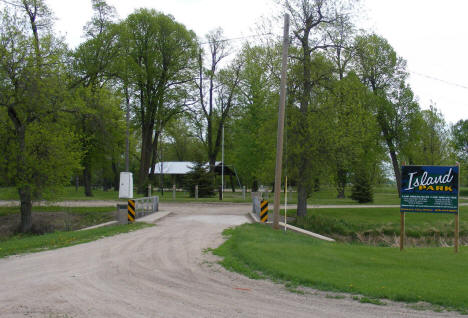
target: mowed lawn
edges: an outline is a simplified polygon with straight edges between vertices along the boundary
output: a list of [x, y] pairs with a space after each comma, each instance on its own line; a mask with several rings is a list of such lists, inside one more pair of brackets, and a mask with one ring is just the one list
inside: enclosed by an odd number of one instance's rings
[[317, 288], [322, 290], [347, 292], [363, 295], [368, 297], [388, 299], [396, 301], [414, 302], [423, 301], [436, 305], [466, 313], [468, 312], [468, 250], [462, 247], [459, 253], [455, 254], [453, 248], [407, 248], [401, 253], [398, 248], [368, 246], [359, 244], [329, 243], [291, 232], [276, 231], [267, 226], [259, 224], [246, 224], [233, 229], [225, 230], [228, 240], [213, 252], [224, 258], [221, 263], [227, 268], [247, 275], [254, 278], [266, 277], [295, 284]]

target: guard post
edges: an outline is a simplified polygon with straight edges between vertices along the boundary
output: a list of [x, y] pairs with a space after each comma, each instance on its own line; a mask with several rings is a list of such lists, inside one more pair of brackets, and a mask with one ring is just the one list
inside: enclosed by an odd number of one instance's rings
[[128, 221], [129, 223], [133, 223], [135, 220], [136, 215], [135, 210], [135, 200], [128, 200], [127, 211], [128, 209], [128, 215], [127, 213]]
[[268, 201], [266, 200], [262, 200], [260, 204], [260, 220], [262, 223], [266, 223], [268, 220]]

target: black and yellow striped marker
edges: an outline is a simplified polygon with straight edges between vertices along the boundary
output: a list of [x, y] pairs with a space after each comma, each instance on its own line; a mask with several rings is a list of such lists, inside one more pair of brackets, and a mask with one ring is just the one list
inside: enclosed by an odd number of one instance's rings
[[135, 221], [135, 200], [128, 200], [128, 220], [131, 224], [132, 223]]
[[260, 220], [263, 224], [264, 223], [268, 221], [268, 201], [266, 200], [262, 200], [260, 204]]

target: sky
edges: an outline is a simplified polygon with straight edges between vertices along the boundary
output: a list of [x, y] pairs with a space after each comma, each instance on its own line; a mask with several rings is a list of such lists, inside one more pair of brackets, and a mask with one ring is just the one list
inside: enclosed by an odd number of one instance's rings
[[[455, 123], [461, 119], [468, 119], [468, 79], [466, 75], [466, 65], [468, 50], [468, 20], [465, 16], [468, 11], [468, 0], [361, 0], [359, 26], [386, 38], [400, 57], [405, 59], [410, 73], [409, 82], [423, 109], [427, 109], [432, 104], [440, 110], [448, 123]], [[107, 0], [108, 4], [115, 7], [120, 18], [124, 18], [136, 9], [141, 7], [152, 8], [174, 16], [176, 20], [196, 32], [201, 38], [208, 32], [218, 27], [223, 28], [226, 38], [238, 38], [258, 34], [256, 27], [264, 18], [277, 15], [273, 0], [240, 0], [234, 1], [216, 0]], [[56, 28], [65, 38], [70, 47], [74, 47], [82, 41], [83, 25], [92, 18], [91, 0], [45, 0], [57, 18]]]

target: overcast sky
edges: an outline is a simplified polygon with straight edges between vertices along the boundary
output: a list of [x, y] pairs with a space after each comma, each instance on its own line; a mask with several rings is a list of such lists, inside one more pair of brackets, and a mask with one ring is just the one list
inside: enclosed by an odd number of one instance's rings
[[[468, 48], [468, 19], [465, 17], [468, 11], [468, 0], [362, 0], [362, 26], [386, 38], [400, 56], [407, 60], [410, 73], [409, 81], [423, 109], [428, 108], [431, 102], [442, 112], [449, 123], [454, 123], [461, 119], [468, 119], [468, 80], [466, 76]], [[150, 0], [108, 0], [107, 2], [115, 7], [120, 17], [124, 18], [137, 8], [143, 7], [152, 8], [173, 15], [177, 21], [184, 24], [200, 36], [217, 27], [222, 27], [228, 39], [256, 34], [255, 26], [262, 18], [273, 15], [274, 7], [272, 0]], [[92, 15], [91, 0], [45, 0], [57, 18], [56, 27], [65, 37], [71, 48], [81, 42], [82, 28]]]

